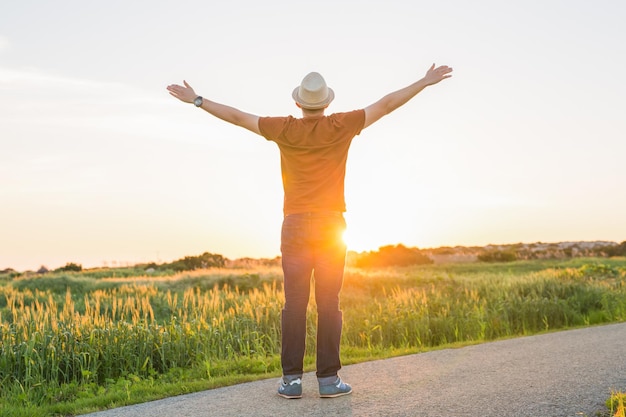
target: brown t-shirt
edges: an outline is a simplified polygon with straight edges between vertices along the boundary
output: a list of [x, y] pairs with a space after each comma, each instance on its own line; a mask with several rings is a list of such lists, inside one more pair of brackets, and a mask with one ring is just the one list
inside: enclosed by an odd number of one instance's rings
[[284, 214], [323, 211], [345, 211], [344, 182], [347, 157], [352, 139], [361, 132], [365, 121], [365, 110], [356, 110], [351, 112], [333, 114], [316, 118], [272, 117], [263, 117], [259, 119], [259, 128], [263, 136], [268, 140], [276, 142], [280, 150], [282, 175], [284, 192]]

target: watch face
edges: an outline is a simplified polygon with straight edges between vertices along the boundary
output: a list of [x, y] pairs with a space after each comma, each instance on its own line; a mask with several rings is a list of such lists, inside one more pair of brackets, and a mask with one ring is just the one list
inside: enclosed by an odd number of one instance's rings
[[202, 97], [198, 96], [200, 97], [197, 97], [194, 101], [194, 105], [198, 107], [200, 107], [201, 106], [203, 101]]

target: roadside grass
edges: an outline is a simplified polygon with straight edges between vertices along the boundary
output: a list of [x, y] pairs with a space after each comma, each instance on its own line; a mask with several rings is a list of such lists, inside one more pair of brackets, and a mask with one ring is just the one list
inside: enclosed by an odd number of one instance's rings
[[613, 392], [610, 398], [607, 402], [607, 407], [610, 413], [610, 417], [626, 417], [626, 393], [620, 392]]
[[[280, 375], [280, 314], [283, 302], [281, 269], [266, 267], [258, 269], [216, 269], [158, 276], [129, 274], [110, 270], [63, 273], [7, 279], [0, 276], [0, 416], [67, 416]], [[626, 320], [626, 258], [512, 262], [505, 264], [452, 264], [366, 270], [347, 268], [341, 302], [344, 313], [342, 360], [347, 364], [568, 328]], [[313, 299], [309, 311], [306, 370], [313, 370], [316, 314]], [[619, 410], [623, 413], [623, 394], [607, 403]]]

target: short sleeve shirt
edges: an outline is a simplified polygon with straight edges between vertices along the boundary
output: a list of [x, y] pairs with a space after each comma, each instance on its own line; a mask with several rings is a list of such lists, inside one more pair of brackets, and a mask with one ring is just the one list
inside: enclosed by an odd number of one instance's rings
[[361, 132], [365, 121], [365, 110], [357, 110], [349, 112], [333, 114], [316, 118], [272, 117], [263, 117], [259, 119], [259, 128], [261, 133], [267, 140], [276, 142], [280, 150], [282, 179], [284, 191], [284, 215], [298, 213], [324, 211], [345, 211], [344, 182], [348, 151], [353, 138]]

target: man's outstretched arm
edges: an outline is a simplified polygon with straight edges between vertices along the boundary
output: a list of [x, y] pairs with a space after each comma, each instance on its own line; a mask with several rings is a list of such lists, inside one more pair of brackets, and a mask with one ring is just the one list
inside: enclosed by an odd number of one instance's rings
[[452, 68], [445, 66], [440, 66], [436, 68], [434, 63], [423, 78], [404, 88], [396, 91], [385, 96], [376, 102], [365, 108], [365, 121], [364, 128], [369, 126], [383, 117], [406, 103], [426, 87], [437, 83], [447, 78], [451, 77]]
[[[214, 116], [232, 124], [243, 127], [255, 133], [261, 135], [258, 124], [259, 117], [255, 115], [244, 112], [232, 107], [228, 106], [203, 98], [201, 108]], [[184, 80], [184, 86], [173, 84], [166, 88], [172, 96], [186, 103], [193, 103], [198, 96], [190, 85]]]

